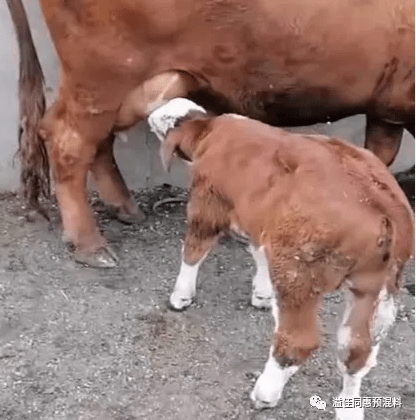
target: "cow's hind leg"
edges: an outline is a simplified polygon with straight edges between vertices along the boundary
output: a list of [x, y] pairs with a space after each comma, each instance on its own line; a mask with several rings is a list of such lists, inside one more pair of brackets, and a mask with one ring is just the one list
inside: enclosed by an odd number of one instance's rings
[[117, 257], [108, 245], [99, 230], [91, 209], [87, 195], [87, 175], [97, 153], [98, 148], [104, 139], [108, 137], [113, 123], [112, 117], [106, 113], [102, 115], [78, 115], [68, 111], [65, 100], [61, 99], [49, 109], [42, 122], [39, 132], [46, 141], [55, 183], [55, 191], [62, 219], [64, 239], [76, 245], [75, 258], [78, 262], [97, 267], [112, 267], [116, 265]]
[[249, 249], [252, 255], [256, 265], [256, 273], [254, 277], [253, 276], [251, 303], [254, 307], [261, 309], [271, 308], [272, 300], [274, 297], [274, 293], [271, 280], [270, 278], [268, 261], [266, 256], [264, 247], [255, 248], [254, 246], [250, 245]]
[[370, 150], [387, 166], [393, 163], [399, 151], [404, 129], [404, 124], [397, 124], [386, 122], [379, 118], [366, 115], [367, 116], [365, 139], [365, 147]]
[[415, 121], [414, 119], [411, 123], [407, 123], [405, 126], [405, 129], [409, 131], [410, 134], [414, 137], [415, 137]]
[[376, 359], [381, 341], [386, 335], [390, 326], [394, 323], [396, 315], [396, 308], [394, 297], [383, 288], [379, 293], [371, 293], [347, 292], [347, 305], [343, 321], [338, 333], [338, 363], [343, 375], [343, 388], [338, 400], [339, 404], [336, 413], [336, 420], [364, 420], [364, 408], [358, 407], [344, 406], [345, 401], [360, 397], [360, 389], [362, 380], [377, 363]]
[[[415, 208], [415, 164], [411, 168], [395, 174], [396, 179], [404, 192], [410, 203], [413, 208]], [[414, 120], [413, 122], [405, 125], [406, 131], [407, 129], [414, 138], [415, 136], [415, 125]]]
[[96, 181], [101, 198], [115, 210], [115, 215], [121, 222], [129, 224], [144, 221], [144, 214], [139, 210], [130, 193], [120, 172], [114, 157], [113, 150], [115, 137], [112, 133], [106, 141], [102, 143], [98, 150], [94, 160], [91, 166], [91, 170]]

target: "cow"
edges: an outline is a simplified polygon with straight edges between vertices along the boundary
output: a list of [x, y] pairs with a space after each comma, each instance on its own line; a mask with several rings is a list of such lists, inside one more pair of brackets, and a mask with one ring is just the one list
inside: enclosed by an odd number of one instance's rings
[[21, 159], [23, 192], [33, 207], [39, 208], [39, 198], [48, 197], [50, 191], [49, 172], [53, 174], [54, 188], [61, 215], [64, 238], [75, 245], [75, 260], [96, 267], [114, 267], [118, 260], [98, 228], [87, 197], [87, 174], [91, 172], [96, 181], [100, 195], [114, 209], [121, 220], [129, 223], [144, 219], [118, 170], [113, 153], [115, 133], [127, 129], [147, 117], [155, 103], [177, 97], [188, 97], [216, 114], [235, 112], [277, 126], [293, 126], [332, 121], [359, 113], [367, 115], [365, 145], [387, 165], [393, 161], [399, 148], [404, 127], [414, 133], [414, 56], [415, 50], [414, 17], [415, 6], [413, 0], [298, 0], [288, 1], [266, 0], [77, 0], [39, 0], [61, 65], [61, 76], [57, 99], [45, 113], [44, 79], [21, 0], [7, 0], [17, 35], [20, 53], [20, 76], [19, 80], [20, 114], [19, 150]]
[[[406, 197], [394, 178], [382, 162], [369, 151], [332, 138], [317, 135], [295, 134], [232, 113], [210, 118], [203, 108], [186, 99], [177, 98], [154, 110], [148, 118], [151, 128], [162, 142], [161, 155], [165, 168], [169, 169], [173, 154], [190, 163], [192, 175], [189, 201], [187, 207], [187, 228], [182, 253], [182, 263], [170, 301], [174, 309], [181, 310], [190, 305], [196, 293], [196, 279], [199, 267], [220, 236], [232, 231], [248, 240], [257, 268], [253, 281], [252, 304], [258, 307], [271, 307], [275, 322], [274, 338], [267, 363], [251, 394], [256, 408], [274, 407], [279, 400], [285, 384], [319, 345], [320, 329], [318, 314], [325, 294], [344, 289], [348, 301], [343, 321], [338, 332], [338, 363], [343, 375], [343, 389], [339, 398], [359, 398], [362, 379], [376, 363], [380, 343], [395, 320], [397, 296], [401, 286], [403, 266], [414, 253], [414, 215]], [[336, 409], [337, 420], [361, 420], [365, 414], [362, 407]]]

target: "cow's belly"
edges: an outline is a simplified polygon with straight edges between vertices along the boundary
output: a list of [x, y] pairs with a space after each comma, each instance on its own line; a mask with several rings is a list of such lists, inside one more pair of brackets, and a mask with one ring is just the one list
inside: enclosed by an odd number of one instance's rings
[[330, 122], [353, 115], [365, 112], [365, 105], [359, 102], [343, 102], [334, 95], [320, 95], [316, 93], [317, 89], [311, 88], [292, 96], [286, 93], [272, 91], [255, 93], [241, 101], [235, 99], [239, 95], [235, 92], [225, 93], [216, 91], [212, 89], [204, 88], [191, 92], [188, 97], [216, 114], [227, 113], [235, 113], [248, 116], [274, 126], [294, 126], [309, 125], [321, 122]]
[[[136, 97], [139, 109], [129, 120], [140, 119], [146, 116], [146, 107], [157, 95], [141, 93], [155, 78], [173, 71], [180, 71], [186, 80], [185, 88], [179, 87], [173, 96], [188, 96], [215, 113], [230, 112], [246, 115], [273, 125], [287, 126], [302, 125], [334, 120], [364, 111], [387, 57], [376, 31], [363, 34], [344, 25], [343, 31], [348, 33], [348, 44], [337, 42], [343, 34], [324, 29], [327, 22], [317, 18], [320, 27], [304, 26], [304, 32], [297, 34], [297, 26], [288, 30], [273, 24], [269, 29], [260, 2], [257, 9], [232, 9], [238, 3], [226, 2], [230, 10], [220, 11], [214, 3], [201, 0], [194, 3], [204, 11], [196, 15], [196, 6], [184, 9], [183, 15], [158, 16], [152, 2], [143, 0], [135, 5], [129, 1], [130, 13], [119, 13], [117, 3], [92, 1], [94, 14], [89, 14], [84, 2], [77, 2], [71, 7], [55, 0], [42, 0], [46, 19], [63, 66], [64, 79], [79, 104], [86, 108], [91, 107], [98, 112], [116, 110]], [[373, 101], [372, 106], [381, 108], [397, 103], [408, 110], [414, 107], [414, 97], [404, 101], [396, 89], [384, 91], [381, 106]], [[284, 22], [292, 21], [280, 10], [275, 10], [274, 2], [270, 1], [277, 18]], [[399, 60], [412, 55], [405, 44], [401, 48]], [[400, 116], [387, 113], [390, 120], [406, 120]], [[378, 38], [372, 48], [368, 33]], [[320, 16], [315, 9], [310, 11], [311, 16]], [[325, 7], [330, 7], [331, 2], [325, 2]], [[303, 15], [296, 11], [294, 17]], [[168, 93], [165, 98], [174, 97]], [[395, 86], [401, 82], [397, 78]]]

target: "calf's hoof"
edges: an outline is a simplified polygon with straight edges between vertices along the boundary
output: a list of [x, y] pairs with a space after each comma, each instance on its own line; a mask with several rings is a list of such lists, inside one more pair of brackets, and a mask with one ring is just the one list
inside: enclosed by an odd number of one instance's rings
[[250, 395], [250, 399], [252, 400], [255, 409], [262, 409], [271, 408], [276, 406], [280, 398], [280, 392], [276, 391], [276, 384], [268, 378], [263, 373], [258, 379], [253, 390]]
[[93, 252], [81, 251], [76, 251], [74, 255], [75, 261], [79, 263], [90, 267], [99, 268], [112, 268], [116, 267], [119, 259], [114, 251], [111, 247], [107, 245]]
[[270, 309], [272, 306], [272, 296], [264, 296], [258, 295], [253, 293], [251, 299], [251, 305], [256, 308], [261, 309]]
[[356, 407], [352, 408], [336, 408], [336, 415], [335, 419], [338, 420], [364, 420], [364, 409], [359, 407]]
[[183, 292], [175, 291], [171, 294], [170, 298], [170, 302], [171, 308], [177, 311], [182, 311], [191, 305], [191, 304], [193, 300], [193, 296], [186, 296]]

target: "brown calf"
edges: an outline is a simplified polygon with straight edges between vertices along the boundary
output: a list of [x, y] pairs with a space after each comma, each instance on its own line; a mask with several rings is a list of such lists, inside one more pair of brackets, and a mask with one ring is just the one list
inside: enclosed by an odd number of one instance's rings
[[[287, 380], [320, 344], [318, 314], [324, 294], [343, 288], [348, 296], [346, 313], [338, 334], [339, 348], [339, 362], [344, 379], [341, 398], [359, 397], [361, 380], [375, 364], [380, 343], [396, 315], [395, 296], [401, 287], [401, 274], [404, 265], [414, 252], [414, 222], [413, 213], [402, 191], [383, 163], [369, 151], [323, 136], [292, 134], [250, 119], [230, 114], [210, 119], [202, 108], [185, 99], [175, 99], [154, 111], [149, 118], [151, 128], [163, 142], [161, 151], [164, 164], [167, 169], [174, 153], [191, 163], [192, 185], [187, 211], [188, 227], [184, 243], [182, 264], [170, 302], [175, 309], [182, 309], [189, 305], [194, 296], [198, 268], [221, 234], [234, 231], [249, 239], [257, 268], [253, 283], [252, 303], [257, 307], [272, 306], [276, 324], [275, 335], [268, 362], [251, 395], [256, 407], [270, 407], [276, 405]], [[363, 408], [347, 409], [337, 409], [337, 419], [359, 420], [363, 418]]]

